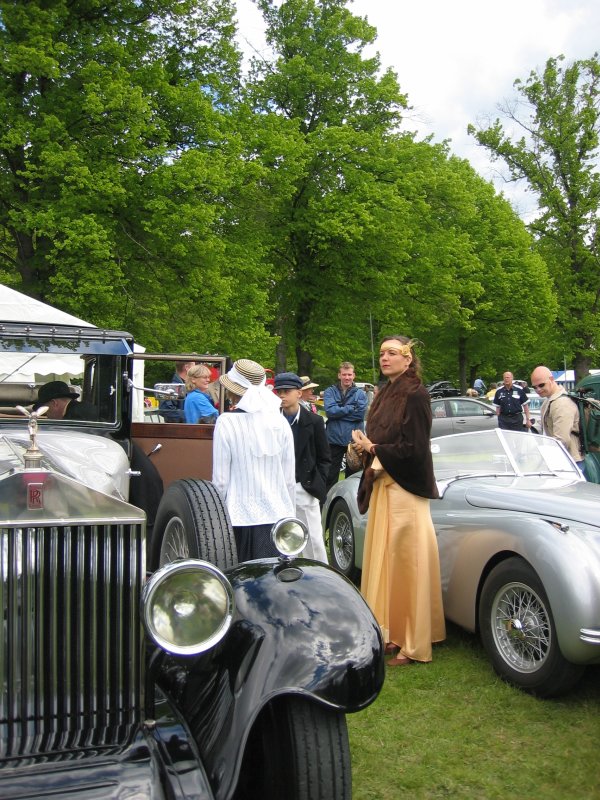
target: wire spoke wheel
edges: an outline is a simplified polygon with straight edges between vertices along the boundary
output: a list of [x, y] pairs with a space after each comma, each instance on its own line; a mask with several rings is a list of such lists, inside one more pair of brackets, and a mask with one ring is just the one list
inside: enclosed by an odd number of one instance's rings
[[522, 559], [514, 557], [505, 560], [494, 567], [486, 578], [482, 589], [478, 613], [480, 633], [483, 645], [497, 673], [505, 680], [525, 690], [542, 697], [556, 696], [565, 692], [577, 682], [585, 667], [566, 661], [560, 649], [556, 627], [551, 607], [544, 585], [533, 568]]
[[537, 671], [549, 655], [552, 642], [552, 629], [546, 608], [540, 597], [529, 587], [515, 582], [502, 587], [495, 596], [492, 606], [492, 633], [499, 652], [514, 669], [527, 673]]
[[150, 548], [150, 568], [154, 569], [179, 559], [195, 558], [208, 561], [225, 570], [237, 563], [237, 553], [233, 531], [221, 498], [215, 487], [208, 481], [192, 479], [182, 479], [172, 483], [165, 492], [161, 500], [156, 516]]
[[348, 518], [343, 515], [337, 515], [332, 537], [332, 540], [336, 555], [336, 560], [341, 569], [345, 571], [352, 566], [354, 549], [353, 544], [353, 533]]
[[350, 512], [348, 506], [343, 500], [339, 500], [333, 509], [329, 525], [329, 544], [332, 564], [340, 572], [352, 579], [356, 576], [357, 570], [355, 563], [355, 546], [354, 529]]
[[183, 523], [180, 517], [172, 517], [169, 521], [166, 527], [161, 545], [160, 560], [160, 566], [181, 559], [185, 559], [190, 557], [190, 551]]

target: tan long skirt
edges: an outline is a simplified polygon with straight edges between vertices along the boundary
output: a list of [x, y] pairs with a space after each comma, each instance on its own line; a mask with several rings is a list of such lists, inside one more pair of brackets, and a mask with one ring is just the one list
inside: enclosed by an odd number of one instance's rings
[[438, 548], [430, 513], [429, 500], [414, 495], [401, 488], [386, 472], [376, 480], [370, 502], [363, 562], [361, 591], [381, 627], [385, 642], [395, 644], [401, 648], [401, 654], [417, 661], [427, 662], [432, 660], [432, 642], [442, 641], [445, 637]]

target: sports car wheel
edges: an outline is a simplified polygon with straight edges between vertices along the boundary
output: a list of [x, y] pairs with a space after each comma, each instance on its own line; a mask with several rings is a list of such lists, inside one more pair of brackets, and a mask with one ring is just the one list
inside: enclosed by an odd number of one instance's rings
[[344, 500], [338, 500], [335, 504], [331, 513], [329, 527], [329, 544], [332, 563], [337, 570], [351, 579], [355, 578], [358, 573], [355, 563], [355, 547], [354, 530], [350, 511]]
[[219, 494], [211, 482], [201, 480], [184, 479], [173, 482], [164, 493], [157, 512], [154, 526], [150, 556], [150, 567], [154, 569], [181, 558], [198, 558], [211, 562], [223, 570], [237, 564], [237, 553], [233, 531]]
[[479, 612], [479, 624], [483, 645], [495, 669], [501, 677], [519, 687], [539, 696], [554, 696], [566, 691], [576, 682], [583, 672], [583, 667], [569, 663], [561, 654], [557, 639], [556, 630], [549, 603], [541, 581], [531, 567], [520, 559], [512, 558], [495, 567], [486, 580], [482, 591]]
[[322, 706], [306, 698], [287, 696], [276, 699], [262, 711], [250, 735], [234, 800], [333, 800], [351, 800], [351, 762], [345, 715], [337, 710]]

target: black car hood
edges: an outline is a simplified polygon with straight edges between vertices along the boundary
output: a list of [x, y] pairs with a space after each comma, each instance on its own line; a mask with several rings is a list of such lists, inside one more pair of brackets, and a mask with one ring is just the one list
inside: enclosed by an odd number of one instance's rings
[[[466, 489], [465, 498], [469, 504], [476, 507], [535, 514], [600, 527], [600, 485], [579, 481], [563, 484], [559, 482], [553, 485], [549, 483], [543, 484], [543, 479], [522, 478], [513, 480], [510, 486], [488, 485], [479, 484]], [[534, 480], [539, 483], [539, 488], [535, 488]]]

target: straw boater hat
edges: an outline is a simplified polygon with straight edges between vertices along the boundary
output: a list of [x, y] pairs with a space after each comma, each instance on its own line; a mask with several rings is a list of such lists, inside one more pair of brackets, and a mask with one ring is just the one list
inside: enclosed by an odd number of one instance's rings
[[258, 386], [264, 384], [266, 377], [265, 369], [261, 365], [254, 361], [247, 359], [240, 359], [234, 362], [233, 367], [228, 373], [219, 377], [219, 380], [226, 389], [236, 395], [242, 397], [248, 387], [242, 385], [238, 382], [239, 378], [245, 379], [251, 384]]
[[309, 376], [301, 376], [300, 379], [302, 383], [302, 390], [317, 388], [320, 385], [312, 382]]

